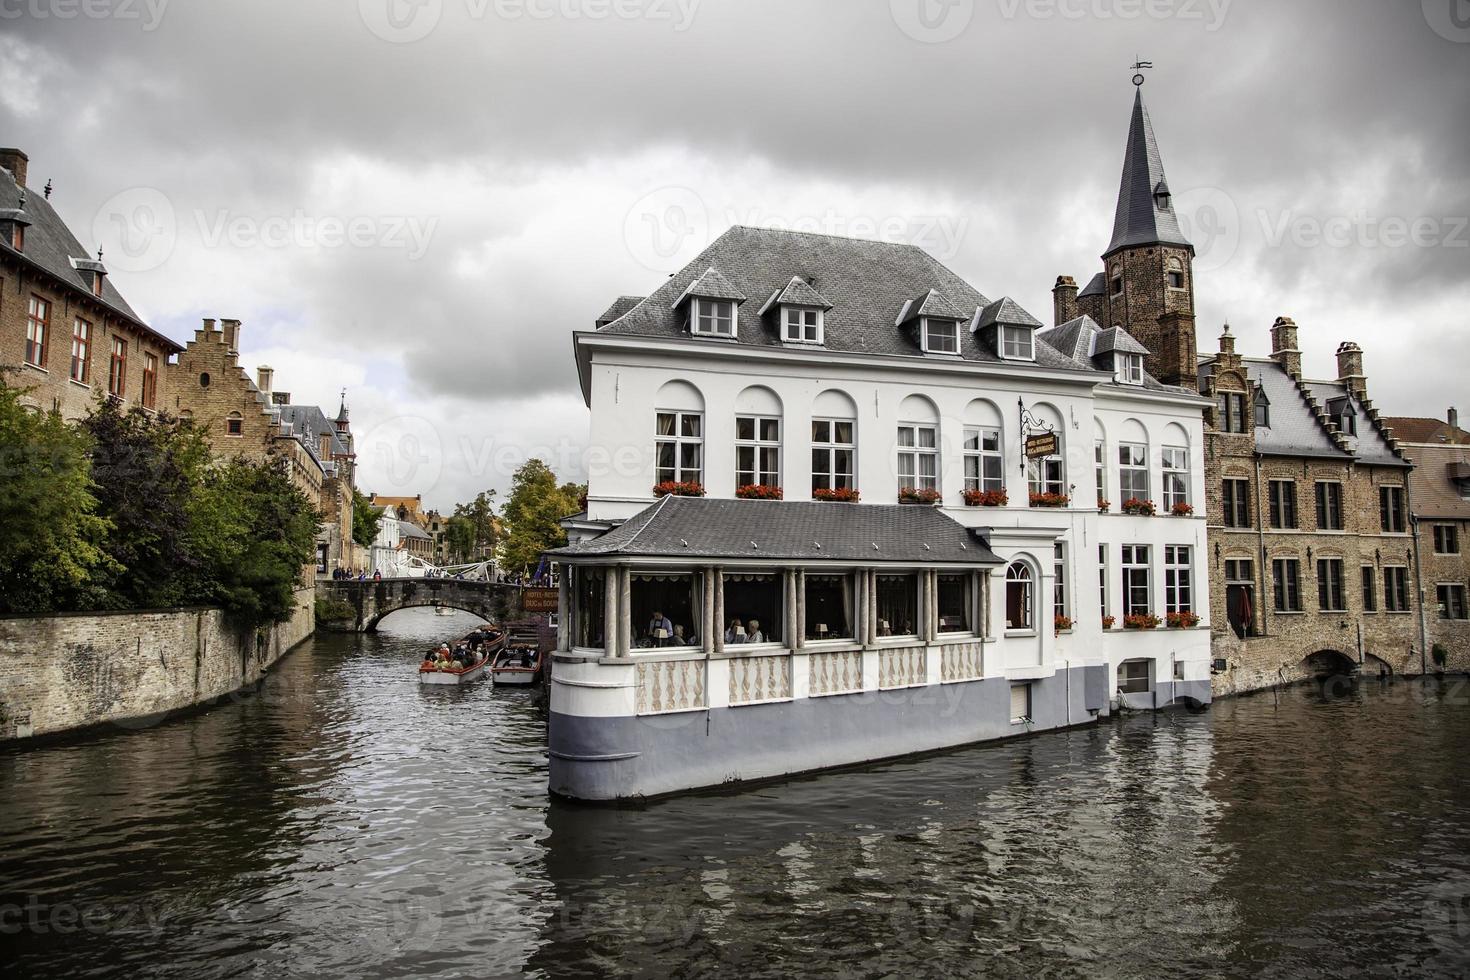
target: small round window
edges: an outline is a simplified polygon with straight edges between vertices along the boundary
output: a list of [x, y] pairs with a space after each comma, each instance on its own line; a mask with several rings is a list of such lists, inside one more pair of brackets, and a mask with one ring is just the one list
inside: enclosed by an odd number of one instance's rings
[[211, 380], [209, 373], [201, 373], [199, 377], [199, 383], [201, 387], [205, 388], [209, 387]]

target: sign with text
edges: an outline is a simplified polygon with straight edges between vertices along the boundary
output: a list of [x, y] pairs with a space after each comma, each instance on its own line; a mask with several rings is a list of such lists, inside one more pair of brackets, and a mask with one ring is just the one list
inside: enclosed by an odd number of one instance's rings
[[522, 590], [522, 607], [526, 613], [558, 613], [559, 594], [557, 589], [551, 588], [527, 588]]
[[1059, 447], [1057, 434], [1053, 433], [1041, 433], [1028, 436], [1025, 441], [1025, 454], [1027, 458], [1037, 459], [1057, 455]]

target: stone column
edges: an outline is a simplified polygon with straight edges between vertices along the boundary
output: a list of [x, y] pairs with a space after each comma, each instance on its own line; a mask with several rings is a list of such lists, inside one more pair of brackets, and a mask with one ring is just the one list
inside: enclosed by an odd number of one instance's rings
[[712, 569], [714, 580], [714, 619], [713, 628], [714, 652], [723, 653], [725, 648], [723, 635], [725, 628], [725, 604], [723, 584], [723, 567], [716, 567]]
[[615, 657], [619, 656], [618, 645], [618, 619], [619, 569], [614, 566], [609, 566], [604, 569], [604, 617], [603, 644], [605, 657]]
[[796, 569], [787, 567], [783, 572], [783, 589], [785, 597], [784, 608], [784, 631], [788, 648], [794, 650], [797, 645], [797, 602]]
[[921, 574], [922, 587], [921, 591], [922, 599], [920, 639], [927, 643], [932, 642], [937, 634], [936, 623], [937, 610], [935, 573], [933, 569], [925, 569]]
[[632, 656], [631, 586], [632, 574], [630, 569], [622, 568], [620, 576], [619, 591], [618, 641], [620, 657], [627, 658]]
[[792, 649], [803, 649], [805, 644], [806, 604], [806, 579], [805, 568], [796, 570], [795, 580], [796, 598], [796, 621], [797, 629], [793, 638]]
[[867, 646], [875, 646], [878, 638], [878, 624], [876, 596], [877, 574], [875, 570], [869, 569], [864, 571], [867, 583], [864, 613], [867, 624]]
[[574, 628], [574, 613], [571, 603], [572, 592], [570, 579], [575, 572], [575, 566], [564, 565], [559, 580], [558, 588], [559, 626], [557, 633], [557, 651], [563, 653], [569, 652], [571, 648], [571, 640]]
[[706, 567], [703, 571], [704, 580], [702, 594], [702, 615], [703, 621], [701, 637], [703, 651], [706, 656], [715, 651], [716, 635], [720, 632], [716, 618], [716, 579], [717, 571], [712, 567]]

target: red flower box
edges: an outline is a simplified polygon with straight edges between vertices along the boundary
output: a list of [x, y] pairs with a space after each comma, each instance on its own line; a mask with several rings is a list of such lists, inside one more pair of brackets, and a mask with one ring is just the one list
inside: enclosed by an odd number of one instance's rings
[[705, 497], [705, 490], [702, 484], [692, 481], [664, 481], [654, 486], [652, 491], [655, 497], [675, 496], [698, 497]]
[[1058, 633], [1073, 629], [1073, 621], [1070, 617], [1062, 615], [1056, 615], [1054, 618], [1054, 630]]
[[1031, 507], [1052, 508], [1062, 508], [1067, 507], [1070, 501], [1070, 497], [1064, 494], [1042, 493], [1031, 493], [1029, 497], [1029, 503]]
[[1174, 612], [1166, 614], [1166, 626], [1171, 629], [1190, 629], [1196, 627], [1200, 621], [1200, 616], [1192, 612]]
[[1008, 505], [1008, 494], [1002, 490], [998, 491], [994, 490], [989, 491], [971, 490], [966, 489], [963, 493], [963, 498], [966, 505], [972, 507], [1000, 507]]
[[899, 499], [901, 503], [926, 504], [930, 505], [939, 503], [942, 498], [941, 493], [936, 489], [923, 489], [912, 487], [902, 487], [899, 491]]
[[738, 487], [736, 491], [736, 497], [742, 499], [769, 500], [784, 500], [784, 493], [782, 488], [778, 486], [762, 485], [757, 484]]
[[1152, 501], [1135, 498], [1130, 498], [1122, 503], [1122, 511], [1127, 514], [1138, 516], [1154, 516], [1156, 512], [1156, 506]]
[[1113, 628], [1116, 622], [1116, 617], [1109, 615], [1102, 617], [1102, 625], [1104, 630], [1109, 630]]
[[812, 490], [812, 497], [813, 501], [832, 502], [858, 503], [860, 499], [860, 492], [854, 488], [820, 488]]
[[1098, 498], [1097, 505], [1098, 511], [1101, 513], [1107, 513], [1110, 509], [1110, 501], [1102, 498]]
[[1124, 628], [1132, 630], [1152, 630], [1158, 628], [1161, 622], [1158, 616], [1151, 614], [1132, 614], [1124, 617]]
[[1194, 513], [1194, 509], [1192, 505], [1186, 502], [1181, 501], [1174, 504], [1171, 510], [1173, 516], [1181, 517], [1190, 516]]

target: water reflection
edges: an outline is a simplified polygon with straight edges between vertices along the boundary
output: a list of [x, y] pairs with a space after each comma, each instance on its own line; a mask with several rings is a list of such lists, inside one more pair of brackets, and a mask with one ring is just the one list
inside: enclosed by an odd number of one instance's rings
[[[745, 790], [662, 801], [643, 808], [595, 809], [546, 799], [543, 716], [527, 691], [418, 688], [412, 670], [423, 644], [469, 624], [405, 611], [386, 622], [396, 635], [318, 638], [282, 662], [263, 691], [195, 717], [130, 734], [0, 757], [0, 906], [9, 966], [19, 973], [223, 976], [272, 973], [565, 976], [738, 974], [1243, 975], [1461, 974], [1468, 961], [1470, 801], [1456, 766], [1470, 746], [1470, 692], [1458, 681], [1306, 688], [1219, 703], [1207, 714], [1138, 715], [1114, 724]], [[94, 918], [67, 931], [57, 927], [58, 908]]]

